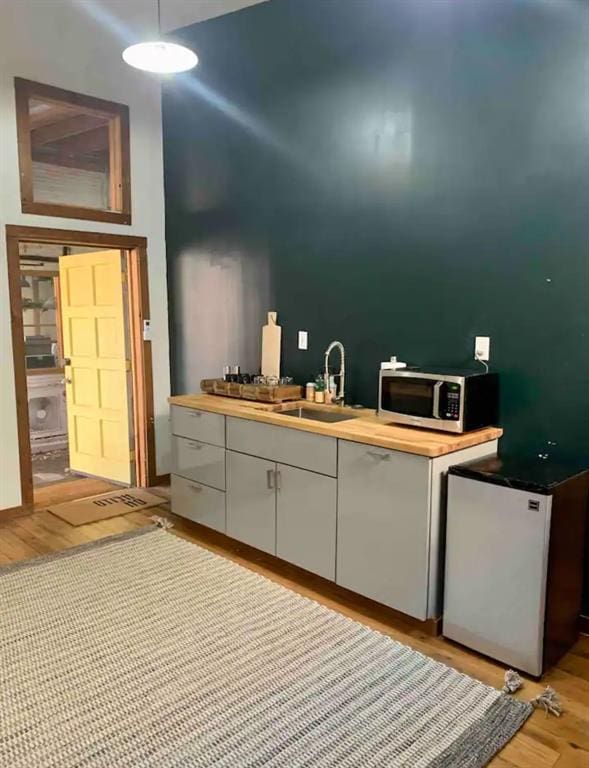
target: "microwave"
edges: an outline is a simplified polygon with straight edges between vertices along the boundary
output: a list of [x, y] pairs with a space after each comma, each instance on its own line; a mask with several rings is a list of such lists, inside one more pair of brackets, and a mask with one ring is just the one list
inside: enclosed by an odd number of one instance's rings
[[499, 381], [496, 373], [442, 369], [414, 370], [380, 370], [378, 405], [378, 417], [389, 422], [457, 433], [461, 433], [497, 424], [499, 412]]

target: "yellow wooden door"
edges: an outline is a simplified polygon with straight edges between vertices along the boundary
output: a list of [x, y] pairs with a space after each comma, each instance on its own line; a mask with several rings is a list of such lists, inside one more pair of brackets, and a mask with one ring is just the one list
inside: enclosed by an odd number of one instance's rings
[[61, 309], [65, 370], [70, 468], [74, 471], [128, 484], [132, 484], [134, 471], [130, 411], [130, 367], [126, 329], [124, 283], [121, 251], [108, 251], [61, 256], [59, 262]]

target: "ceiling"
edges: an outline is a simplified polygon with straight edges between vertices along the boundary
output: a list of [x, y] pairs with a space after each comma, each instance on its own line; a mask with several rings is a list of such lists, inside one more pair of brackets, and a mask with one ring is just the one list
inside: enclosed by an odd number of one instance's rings
[[32, 160], [68, 167], [104, 173], [108, 165], [109, 155], [109, 115], [98, 115], [94, 111], [58, 102], [53, 102], [35, 98], [29, 101], [29, 120]]

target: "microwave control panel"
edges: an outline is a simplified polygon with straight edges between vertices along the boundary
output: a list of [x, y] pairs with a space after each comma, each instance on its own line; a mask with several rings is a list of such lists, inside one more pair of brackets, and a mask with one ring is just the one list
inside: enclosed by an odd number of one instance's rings
[[459, 420], [460, 416], [460, 384], [451, 383], [446, 386], [446, 395], [445, 412], [443, 418], [451, 420]]

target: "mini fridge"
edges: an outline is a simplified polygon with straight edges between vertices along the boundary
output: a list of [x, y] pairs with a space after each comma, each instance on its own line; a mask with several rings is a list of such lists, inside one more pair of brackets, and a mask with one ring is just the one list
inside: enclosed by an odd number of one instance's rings
[[584, 548], [589, 501], [589, 472], [582, 463], [562, 464], [540, 459], [528, 461], [507, 457], [492, 457], [452, 467], [449, 471], [443, 625], [443, 635], [517, 669], [538, 677], [574, 644], [577, 638], [582, 595]]

